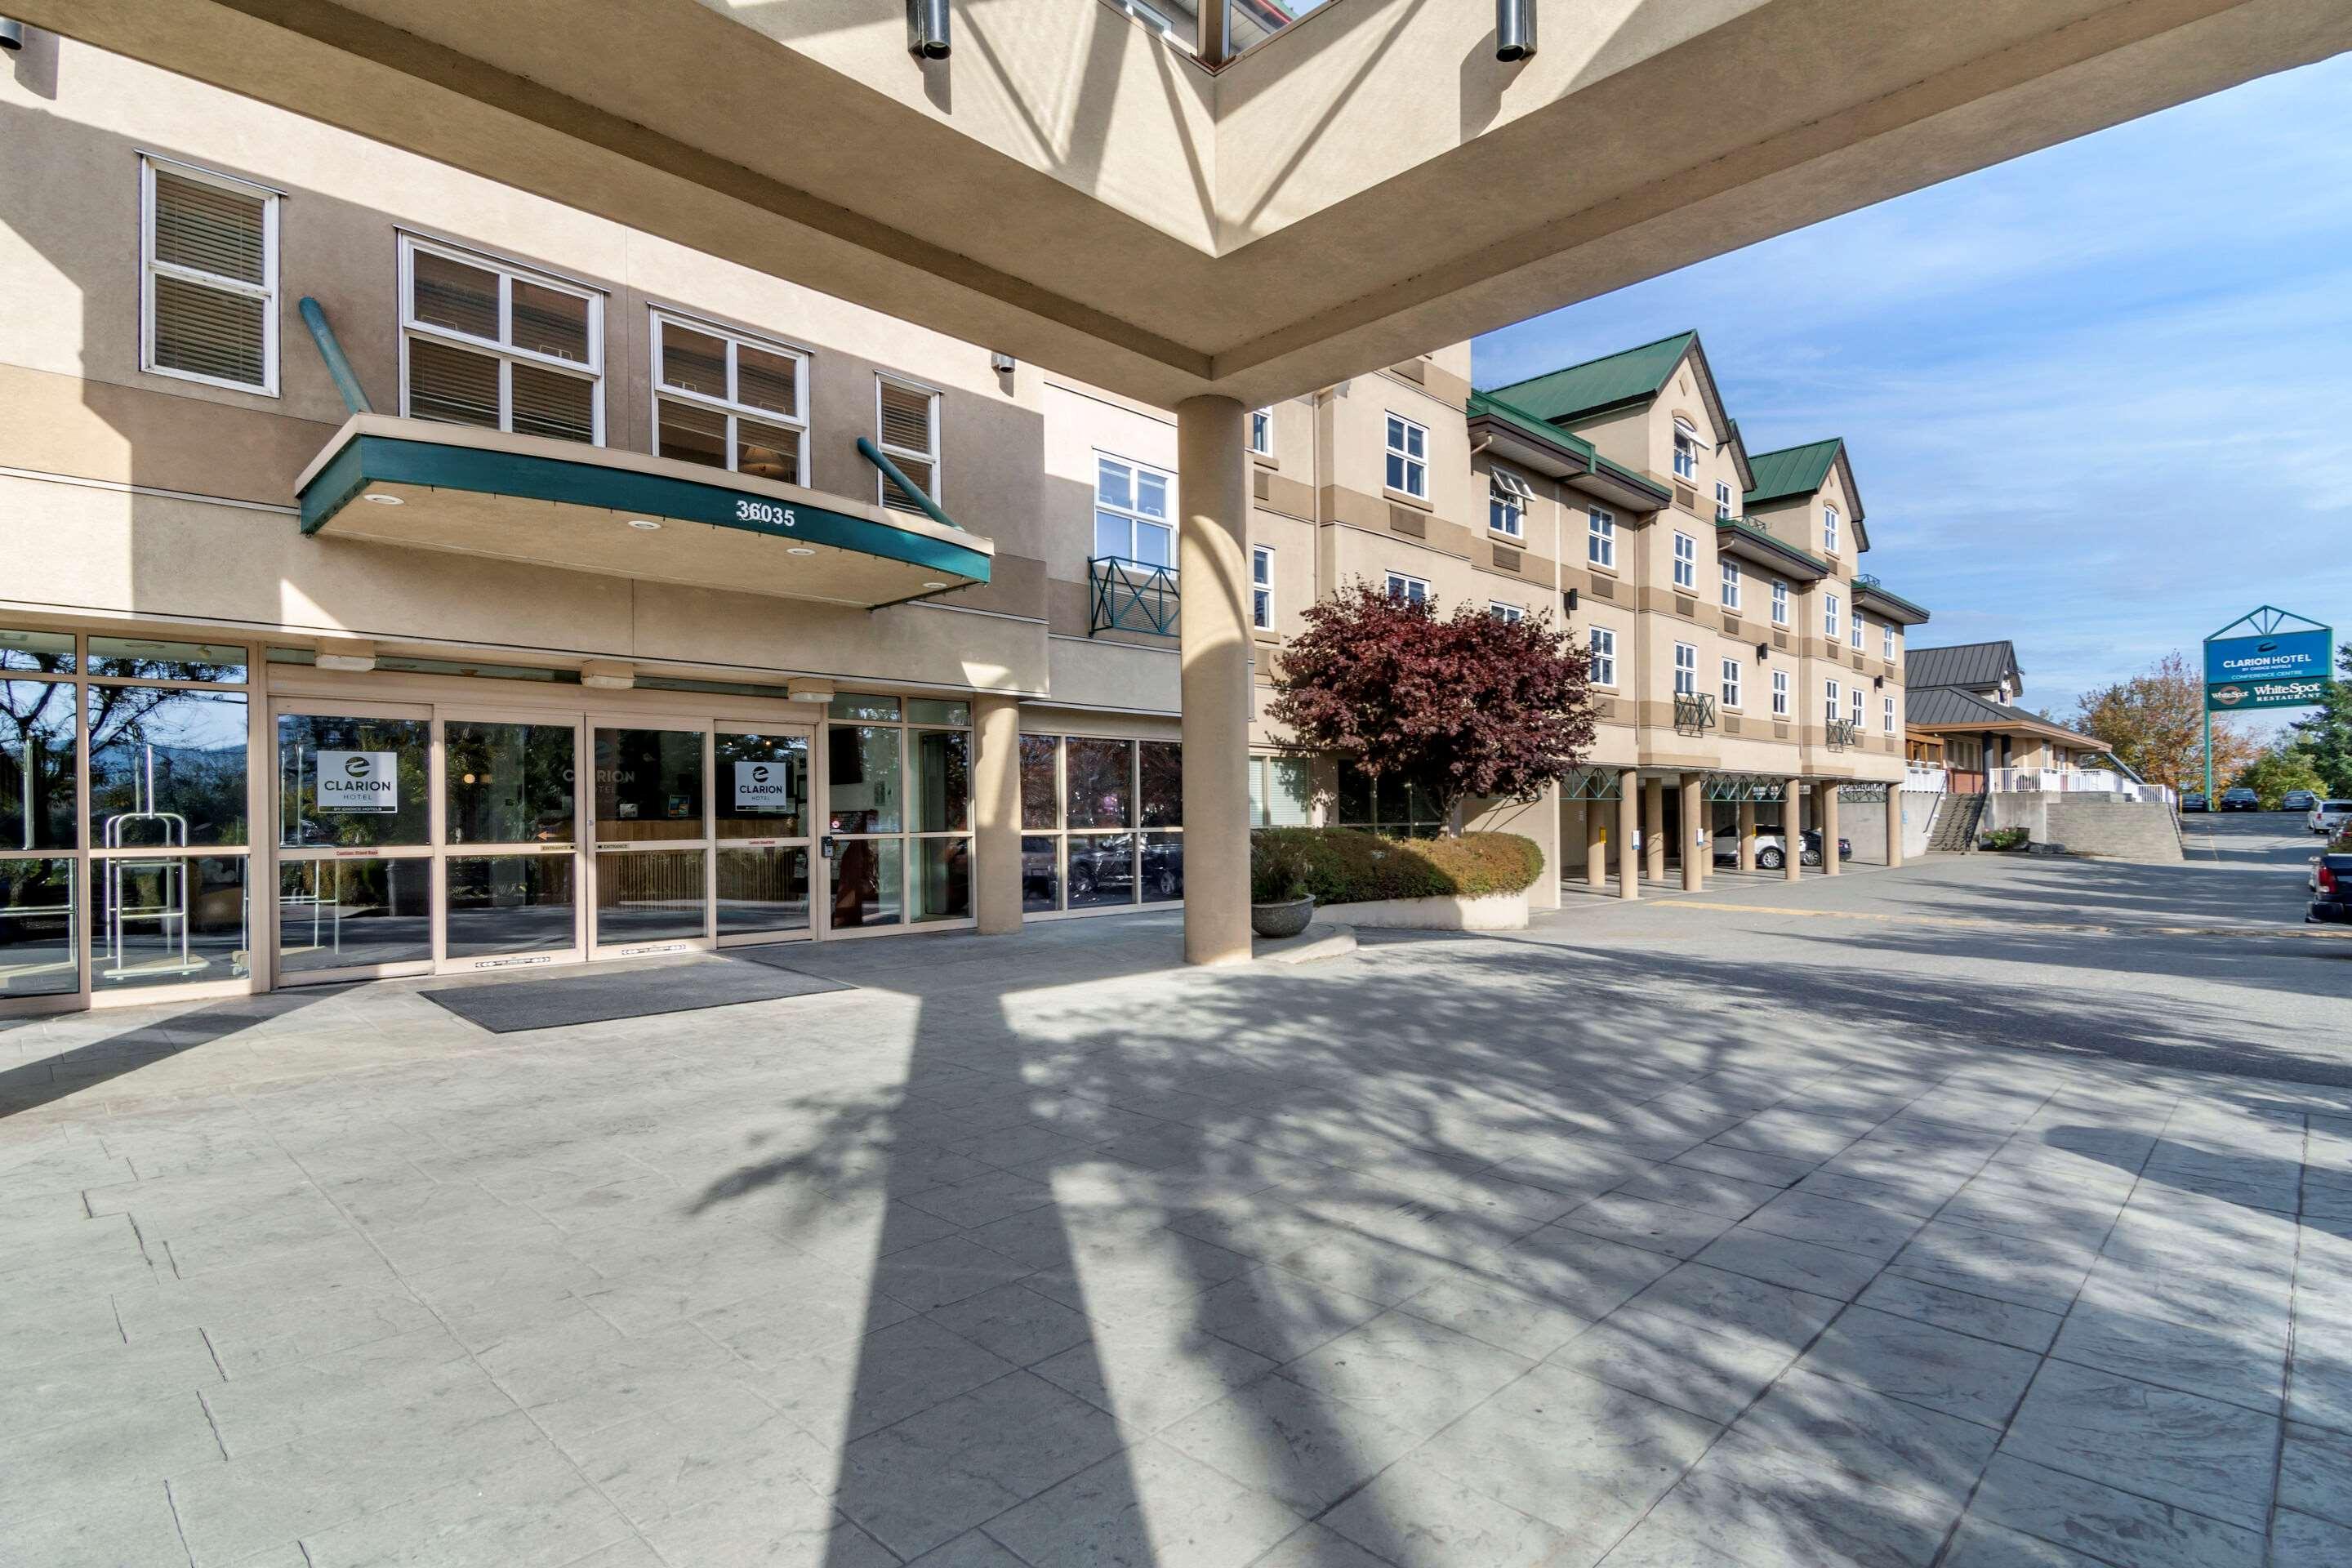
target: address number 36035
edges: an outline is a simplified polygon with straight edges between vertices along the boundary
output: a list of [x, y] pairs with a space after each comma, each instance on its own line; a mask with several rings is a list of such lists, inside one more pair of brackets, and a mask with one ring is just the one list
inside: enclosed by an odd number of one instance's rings
[[737, 521], [789, 528], [796, 527], [796, 516], [793, 509], [772, 503], [748, 500], [738, 500], [736, 503]]

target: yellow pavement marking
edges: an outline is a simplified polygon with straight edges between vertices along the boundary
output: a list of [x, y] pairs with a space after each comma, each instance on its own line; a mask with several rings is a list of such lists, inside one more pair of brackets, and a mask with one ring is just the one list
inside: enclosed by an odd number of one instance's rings
[[2110, 935], [2149, 935], [2180, 937], [2278, 937], [2339, 941], [2352, 939], [2352, 929], [2320, 925], [2298, 927], [2225, 927], [2181, 925], [2121, 925], [1957, 916], [1910, 915], [1869, 911], [1738, 904], [1672, 898], [1656, 900], [1653, 910], [1689, 909], [1959, 928], [2012, 930], [2019, 929]]

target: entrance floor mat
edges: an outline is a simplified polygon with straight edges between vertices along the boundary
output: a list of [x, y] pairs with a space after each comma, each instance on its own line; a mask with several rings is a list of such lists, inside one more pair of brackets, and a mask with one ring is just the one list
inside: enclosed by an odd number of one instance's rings
[[654, 1016], [856, 988], [844, 983], [758, 961], [745, 962], [720, 955], [700, 962], [650, 970], [591, 970], [550, 979], [510, 979], [427, 990], [421, 994], [450, 1012], [491, 1032], [502, 1034], [622, 1019]]

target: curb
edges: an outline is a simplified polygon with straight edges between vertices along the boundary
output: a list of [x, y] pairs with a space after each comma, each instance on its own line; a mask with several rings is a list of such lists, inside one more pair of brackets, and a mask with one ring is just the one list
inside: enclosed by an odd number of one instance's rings
[[1275, 940], [1260, 939], [1254, 941], [1254, 959], [1258, 962], [1288, 964], [1303, 964], [1348, 955], [1359, 950], [1353, 927], [1317, 921], [1297, 937]]

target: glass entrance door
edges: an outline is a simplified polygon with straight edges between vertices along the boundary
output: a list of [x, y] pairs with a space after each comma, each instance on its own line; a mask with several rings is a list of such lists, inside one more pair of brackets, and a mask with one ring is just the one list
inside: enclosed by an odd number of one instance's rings
[[599, 957], [620, 957], [711, 945], [710, 730], [708, 725], [634, 720], [593, 721], [594, 869], [591, 950]]
[[785, 726], [758, 729], [719, 727], [714, 735], [714, 818], [716, 832], [716, 932], [720, 942], [761, 942], [814, 936], [811, 763], [814, 735], [811, 728]]
[[510, 719], [452, 716], [442, 719], [440, 782], [442, 890], [441, 961], [444, 969], [470, 971], [577, 959], [583, 950], [583, 924], [577, 847], [580, 840], [579, 756], [582, 728], [576, 721], [543, 716]]
[[275, 705], [278, 874], [275, 970], [278, 984], [295, 984], [430, 972], [435, 953], [431, 710], [288, 700]]

